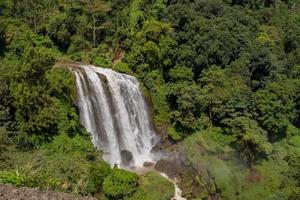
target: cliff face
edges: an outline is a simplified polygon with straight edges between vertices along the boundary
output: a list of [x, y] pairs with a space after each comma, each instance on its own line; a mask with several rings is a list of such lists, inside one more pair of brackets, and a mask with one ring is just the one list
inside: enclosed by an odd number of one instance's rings
[[68, 194], [60, 192], [48, 191], [41, 190], [24, 187], [19, 188], [9, 185], [0, 184], [0, 200], [96, 200], [95, 198], [89, 197], [75, 196], [77, 195]]

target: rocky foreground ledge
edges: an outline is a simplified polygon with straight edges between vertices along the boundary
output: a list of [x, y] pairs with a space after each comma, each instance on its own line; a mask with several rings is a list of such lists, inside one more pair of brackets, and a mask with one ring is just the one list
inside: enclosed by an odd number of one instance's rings
[[89, 197], [83, 197], [65, 193], [60, 192], [48, 191], [47, 191], [25, 187], [18, 188], [11, 185], [4, 184], [0, 184], [0, 200], [96, 200], [95, 198]]

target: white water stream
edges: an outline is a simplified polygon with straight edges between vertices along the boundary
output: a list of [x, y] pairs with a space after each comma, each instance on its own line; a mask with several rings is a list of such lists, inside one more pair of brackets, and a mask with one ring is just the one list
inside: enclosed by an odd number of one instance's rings
[[170, 179], [166, 174], [162, 173], [160, 173], [161, 175], [173, 183], [175, 188], [175, 194], [173, 198], [170, 200], [186, 200], [186, 198], [183, 198], [182, 195], [182, 190], [178, 187], [176, 178], [175, 180]]

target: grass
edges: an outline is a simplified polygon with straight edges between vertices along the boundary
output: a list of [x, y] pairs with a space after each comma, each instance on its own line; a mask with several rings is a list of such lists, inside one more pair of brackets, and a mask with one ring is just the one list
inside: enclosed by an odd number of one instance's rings
[[175, 191], [173, 183], [172, 183], [168, 180], [160, 175], [159, 173], [155, 172], [151, 172], [146, 174], [141, 177], [139, 182], [140, 186], [140, 189], [148, 196], [152, 199], [155, 200], [170, 200], [173, 196]]
[[1, 163], [0, 175], [2, 173], [2, 180], [0, 177], [0, 182], [5, 183], [11, 183], [18, 186], [38, 187], [38, 188], [43, 189], [56, 190], [66, 192], [82, 194], [87, 194], [86, 189], [87, 185], [91, 179], [89, 169], [97, 163], [99, 162], [100, 155], [96, 152], [88, 137], [78, 136], [71, 138], [64, 134], [54, 138], [52, 142], [32, 151], [23, 152], [12, 148], [7, 153], [8, 159], [5, 160], [5, 163]]

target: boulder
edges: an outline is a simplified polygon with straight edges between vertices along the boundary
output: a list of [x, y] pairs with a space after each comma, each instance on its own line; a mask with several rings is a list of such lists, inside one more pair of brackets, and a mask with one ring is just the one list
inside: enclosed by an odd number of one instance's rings
[[154, 163], [152, 162], [144, 162], [143, 165], [145, 167], [149, 167], [154, 165]]
[[131, 165], [130, 164], [133, 160], [133, 156], [131, 152], [127, 150], [122, 150], [121, 153], [122, 164], [127, 166]]

